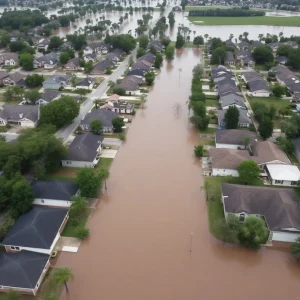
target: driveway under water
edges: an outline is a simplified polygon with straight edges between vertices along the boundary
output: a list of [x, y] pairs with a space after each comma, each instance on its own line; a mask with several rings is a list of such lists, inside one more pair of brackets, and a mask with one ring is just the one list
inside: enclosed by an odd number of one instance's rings
[[[207, 209], [203, 188], [203, 178], [199, 160], [194, 158], [193, 149], [199, 138], [197, 133], [188, 122], [188, 111], [186, 103], [189, 97], [193, 66], [200, 62], [200, 49], [185, 49], [177, 53], [173, 62], [164, 64], [152, 90], [149, 95], [146, 108], [138, 112], [128, 133], [127, 140], [120, 149], [111, 168], [107, 196], [102, 196], [97, 208], [89, 222], [90, 238], [82, 243], [78, 253], [74, 254], [61, 253], [56, 266], [66, 266], [72, 268], [74, 278], [69, 285], [70, 290], [69, 295], [63, 294], [61, 299], [83, 300], [87, 299], [124, 300], [218, 300], [222, 299], [227, 300], [296, 300], [300, 295], [300, 270], [287, 252], [270, 249], [263, 249], [258, 252], [253, 252], [241, 247], [224, 245], [212, 237], [208, 229]], [[190, 252], [191, 233], [193, 233], [192, 247]]]

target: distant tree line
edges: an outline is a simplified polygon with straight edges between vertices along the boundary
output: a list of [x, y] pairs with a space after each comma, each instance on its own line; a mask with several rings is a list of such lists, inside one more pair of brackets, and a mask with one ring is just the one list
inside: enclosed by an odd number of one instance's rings
[[197, 10], [192, 10], [189, 12], [189, 16], [209, 16], [214, 17], [218, 16], [225, 17], [246, 17], [261, 16], [265, 16], [265, 12], [264, 11], [252, 10], [247, 10], [239, 8], [225, 9], [221, 9], [217, 8], [217, 9]]

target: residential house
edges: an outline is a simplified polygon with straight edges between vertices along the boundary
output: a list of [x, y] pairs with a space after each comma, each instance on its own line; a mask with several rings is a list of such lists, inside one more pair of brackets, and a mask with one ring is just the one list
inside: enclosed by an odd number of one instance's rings
[[283, 45], [282, 43], [278, 42], [275, 42], [267, 44], [268, 47], [271, 48], [272, 51], [275, 52], [276, 52], [281, 45]]
[[26, 35], [22, 32], [18, 33], [10, 33], [10, 41], [12, 42], [17, 41], [25, 36]]
[[258, 40], [254, 41], [251, 43], [251, 50], [254, 50], [256, 48], [265, 45], [260, 41], [256, 41]]
[[122, 114], [133, 114], [134, 110], [134, 104], [130, 103], [129, 103], [126, 101], [121, 101], [119, 100], [120, 96], [116, 94], [113, 95], [106, 99], [107, 107], [108, 108], [117, 113]]
[[280, 63], [278, 64], [285, 65], [287, 62], [288, 58], [285, 56], [278, 56], [274, 59]]
[[68, 219], [68, 209], [62, 208], [55, 208], [40, 206], [34, 206], [31, 210], [19, 217], [2, 242], [7, 252], [17, 252], [23, 250], [51, 255], [52, 252]]
[[255, 67], [255, 62], [250, 51], [246, 50], [240, 50], [242, 51], [237, 51], [235, 54], [237, 60], [240, 61], [241, 66]]
[[227, 48], [235, 48], [236, 47], [235, 43], [231, 42], [233, 41], [229, 39], [225, 41], [225, 44]]
[[0, 65], [11, 66], [17, 66], [19, 61], [18, 55], [19, 54], [10, 52], [11, 53], [5, 53], [0, 55]]
[[130, 70], [140, 69], [146, 72], [146, 73], [149, 72], [152, 66], [152, 63], [148, 62], [150, 61], [144, 60], [139, 60], [135, 62], [130, 68]]
[[211, 165], [212, 171], [212, 176], [229, 176], [238, 177], [239, 175], [238, 171], [238, 167], [242, 162], [246, 160], [250, 160], [250, 156], [248, 150], [239, 150], [227, 148], [210, 148], [209, 151], [209, 157]]
[[240, 109], [244, 109], [247, 110], [247, 106], [246, 105], [243, 97], [235, 93], [229, 93], [231, 94], [224, 95], [220, 95], [220, 97], [219, 102], [223, 110], [227, 110], [229, 107], [234, 106]]
[[104, 54], [108, 53], [109, 47], [108, 45], [103, 42], [92, 42], [94, 43], [89, 43], [84, 49], [84, 54], [99, 53]]
[[94, 63], [97, 59], [97, 55], [94, 53], [89, 53], [85, 55], [84, 54], [83, 58], [85, 62], [92, 62]]
[[72, 181], [44, 180], [46, 181], [39, 180], [31, 182], [31, 186], [35, 197], [33, 204], [37, 205], [41, 205], [55, 207], [70, 207], [72, 203], [72, 197], [80, 194], [80, 191], [77, 185]]
[[164, 47], [162, 43], [158, 40], [153, 40], [155, 41], [150, 41], [147, 47], [148, 51], [149, 50], [152, 48], [153, 48], [158, 52], [162, 52], [164, 49]]
[[127, 74], [127, 76], [133, 75], [138, 77], [143, 78], [144, 76], [148, 71], [147, 71], [144, 69], [132, 69], [134, 70], [130, 70]]
[[59, 49], [61, 50], [59, 51], [65, 51], [69, 49], [74, 50], [75, 50], [71, 42], [69, 41], [67, 41], [65, 42], [61, 45]]
[[93, 88], [95, 84], [95, 79], [90, 77], [85, 77], [85, 78], [77, 83], [76, 84], [75, 88], [78, 89], [93, 89]]
[[120, 59], [117, 54], [113, 52], [111, 52], [107, 53], [104, 57], [104, 59], [110, 61], [115, 65]]
[[300, 172], [297, 166], [292, 165], [272, 164], [268, 164], [270, 165], [266, 165], [265, 170], [268, 175], [270, 183], [273, 185], [286, 186], [297, 186], [299, 182], [300, 178]]
[[297, 42], [293, 41], [286, 41], [288, 42], [284, 42], [284, 44], [288, 45], [294, 48], [295, 49], [297, 49], [299, 45], [298, 44]]
[[150, 53], [147, 53], [143, 55], [137, 59], [137, 63], [139, 61], [149, 61], [147, 62], [151, 63], [151, 65], [153, 64], [156, 58], [156, 57], [153, 53], [149, 52]]
[[49, 268], [50, 264], [49, 260], [50, 256], [46, 254], [38, 253], [37, 253], [24, 250], [12, 253], [10, 252], [0, 252], [0, 286], [2, 292], [8, 292], [11, 290], [21, 293], [32, 295], [36, 295], [37, 292]]
[[102, 148], [103, 137], [92, 133], [86, 133], [77, 135], [68, 148], [68, 152], [66, 158], [62, 160], [62, 166], [67, 167], [87, 167], [92, 168], [96, 166], [99, 161]]
[[78, 57], [76, 57], [72, 59], [67, 62], [67, 64], [65, 64], [64, 69], [69, 70], [76, 71], [83, 70], [83, 67], [81, 65], [81, 59]]
[[249, 141], [248, 145], [252, 145], [254, 141], [258, 139], [258, 137], [256, 133], [245, 130], [231, 129], [226, 129], [222, 130], [217, 130], [215, 134], [215, 138], [216, 148], [243, 149], [245, 149], [245, 140], [249, 140]]
[[235, 60], [234, 57], [233, 52], [229, 51], [226, 51], [226, 55], [224, 61], [226, 65], [233, 65], [235, 64]]
[[59, 99], [61, 96], [61, 94], [57, 91], [51, 90], [47, 90], [49, 91], [46, 91], [40, 95], [40, 99], [39, 99], [34, 103], [37, 105], [45, 105], [50, 103], [51, 101]]
[[91, 74], [95, 75], [104, 74], [105, 74], [105, 73], [107, 69], [107, 68], [111, 68], [115, 65], [114, 64], [112, 61], [108, 60], [103, 60], [105, 61], [102, 61], [96, 64], [91, 72]]
[[7, 124], [20, 126], [23, 127], [28, 128], [32, 128], [36, 126], [38, 122], [39, 118], [39, 106], [29, 105], [6, 104], [5, 103], [2, 110], [0, 110], [0, 126], [6, 126]]
[[2, 80], [4, 81], [2, 81], [5, 86], [11, 86], [15, 85], [19, 86], [26, 87], [26, 84], [24, 79], [26, 78], [26, 75], [21, 74], [17, 72], [13, 73], [10, 73], [7, 77]]
[[[238, 126], [241, 127], [249, 127], [252, 123], [252, 121], [249, 116], [247, 110], [239, 108], [238, 107], [239, 113], [239, 122]], [[225, 114], [227, 110], [218, 110], [217, 113], [218, 121], [218, 125], [223, 128], [226, 127]]]
[[225, 218], [233, 214], [237, 216], [242, 223], [248, 216], [256, 216], [264, 219], [269, 231], [269, 241], [289, 242], [293, 242], [300, 237], [300, 204], [294, 190], [290, 188], [275, 188], [258, 186], [240, 185], [226, 183], [222, 183], [222, 200]]
[[250, 48], [250, 44], [246, 41], [241, 41], [241, 42], [237, 44], [238, 48], [241, 50], [249, 50]]
[[121, 88], [125, 90], [126, 94], [133, 95], [137, 94], [139, 91], [139, 87], [142, 83], [143, 82], [142, 78], [132, 75], [128, 75], [130, 76], [127, 76], [122, 80], [120, 84], [116, 85], [116, 88]]
[[45, 38], [41, 40], [40, 40], [38, 44], [37, 45], [37, 49], [40, 51], [47, 51], [48, 49], [48, 47], [50, 43], [50, 39], [46, 38]]
[[117, 117], [119, 117], [120, 116], [116, 113], [110, 110], [104, 109], [97, 109], [93, 110], [85, 116], [81, 122], [80, 126], [81, 126], [83, 130], [88, 131], [90, 131], [90, 125], [91, 121], [96, 120], [100, 120], [102, 124], [102, 132], [105, 132], [112, 133], [114, 129], [113, 127], [112, 120]]
[[43, 88], [46, 89], [58, 89], [62, 87], [62, 88], [70, 84], [71, 82], [72, 76], [70, 75], [53, 75], [47, 79], [43, 82]]
[[244, 72], [242, 75], [242, 77], [248, 85], [250, 92], [248, 92], [249, 95], [259, 97], [269, 97], [271, 92], [269, 87], [266, 82], [261, 76], [260, 74], [254, 71], [249, 71], [251, 72]]
[[39, 68], [52, 69], [56, 67], [59, 61], [59, 55], [61, 54], [52, 52], [51, 53], [44, 55], [34, 60], [34, 68]]
[[0, 83], [3, 83], [3, 80], [7, 77], [8, 77], [10, 73], [5, 70], [0, 70]]

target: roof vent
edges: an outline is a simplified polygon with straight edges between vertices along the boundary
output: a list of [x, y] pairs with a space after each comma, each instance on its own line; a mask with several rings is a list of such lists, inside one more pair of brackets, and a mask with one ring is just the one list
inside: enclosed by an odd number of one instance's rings
[[295, 83], [299, 83], [300, 81], [298, 80], [296, 80]]
[[291, 79], [295, 81], [295, 78], [293, 78]]
[[20, 119], [23, 118], [23, 113], [20, 113], [19, 116]]

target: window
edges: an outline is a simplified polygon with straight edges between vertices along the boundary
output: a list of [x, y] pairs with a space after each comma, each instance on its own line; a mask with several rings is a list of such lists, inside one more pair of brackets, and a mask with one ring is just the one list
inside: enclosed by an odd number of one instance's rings
[[283, 184], [283, 180], [275, 180], [275, 184]]
[[296, 181], [292, 181], [291, 184], [293, 186], [295, 186], [299, 183]]
[[245, 218], [245, 214], [240, 214], [239, 219], [240, 222], [244, 222]]
[[40, 287], [39, 286], [39, 283], [37, 283], [36, 288]]
[[44, 203], [46, 202], [42, 199], [41, 202]]
[[3, 289], [2, 285], [1, 287], [0, 285], [0, 289]]
[[20, 248], [15, 246], [10, 246], [10, 249], [13, 250], [20, 251]]

